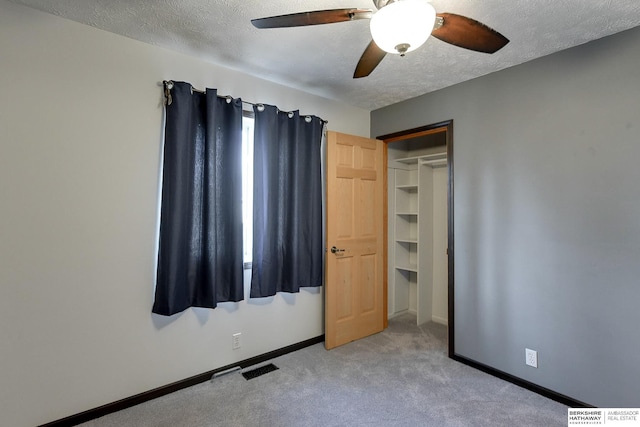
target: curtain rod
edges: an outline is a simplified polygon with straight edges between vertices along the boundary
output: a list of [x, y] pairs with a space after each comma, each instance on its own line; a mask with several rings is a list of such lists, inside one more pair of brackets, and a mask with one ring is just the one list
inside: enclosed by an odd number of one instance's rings
[[[172, 99], [170, 91], [173, 87], [173, 80], [163, 80], [162, 83], [164, 87], [165, 91], [165, 105], [169, 105], [172, 103]], [[261, 112], [264, 108], [264, 104], [260, 103], [255, 103], [247, 101], [242, 100], [242, 104], [247, 104], [258, 108]], [[218, 99], [219, 98], [227, 99], [230, 103], [234, 98], [229, 95], [217, 95]], [[192, 92], [195, 92], [205, 94], [207, 91], [197, 89], [190, 85]], [[279, 109], [277, 110], [280, 111], [291, 114], [295, 112], [292, 111], [283, 111]], [[328, 120], [320, 119], [323, 123], [327, 124]]]

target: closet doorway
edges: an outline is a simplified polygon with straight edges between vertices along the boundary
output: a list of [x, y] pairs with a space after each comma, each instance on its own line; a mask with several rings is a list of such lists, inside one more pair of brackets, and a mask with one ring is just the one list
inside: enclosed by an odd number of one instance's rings
[[389, 318], [408, 312], [416, 313], [417, 324], [433, 321], [449, 326], [450, 336], [453, 329], [453, 123], [449, 121], [377, 137], [385, 142], [387, 164], [387, 193], [386, 197], [387, 227], [386, 239], [387, 257], [387, 309]]

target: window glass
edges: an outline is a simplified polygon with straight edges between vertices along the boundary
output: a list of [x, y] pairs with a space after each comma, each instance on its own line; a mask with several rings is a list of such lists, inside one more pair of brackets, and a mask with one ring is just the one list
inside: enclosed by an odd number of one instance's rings
[[242, 187], [243, 235], [244, 240], [243, 245], [244, 254], [243, 259], [245, 266], [252, 261], [252, 224], [253, 194], [253, 147], [254, 125], [253, 113], [245, 112], [243, 119], [242, 176]]

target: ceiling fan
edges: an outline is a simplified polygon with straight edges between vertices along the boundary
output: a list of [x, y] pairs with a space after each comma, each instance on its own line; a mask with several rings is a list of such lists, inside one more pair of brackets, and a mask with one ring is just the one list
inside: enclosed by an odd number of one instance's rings
[[326, 24], [364, 19], [370, 19], [370, 28], [373, 40], [369, 44], [362, 55], [355, 69], [354, 78], [366, 77], [373, 71], [388, 53], [403, 55], [420, 47], [431, 35], [445, 42], [464, 48], [485, 53], [495, 53], [510, 41], [500, 33], [477, 21], [467, 17], [450, 13], [436, 13], [432, 5], [426, 0], [372, 0], [377, 10], [353, 8], [312, 11], [254, 19], [250, 22], [259, 29], [291, 27]]

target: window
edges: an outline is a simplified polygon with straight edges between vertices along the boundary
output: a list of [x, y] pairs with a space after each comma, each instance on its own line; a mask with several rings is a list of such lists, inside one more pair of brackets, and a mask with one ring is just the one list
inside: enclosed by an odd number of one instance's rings
[[[275, 106], [265, 105], [259, 117], [244, 113], [240, 99], [233, 100], [195, 91], [187, 82], [164, 82], [167, 101], [163, 161], [163, 178], [155, 298], [152, 311], [157, 314], [169, 316], [191, 307], [215, 308], [219, 302], [236, 302], [244, 299], [245, 268], [251, 268], [254, 262], [261, 264], [252, 276], [250, 296], [265, 297], [281, 292], [298, 292], [301, 286], [321, 286], [323, 245], [322, 238], [320, 140], [323, 124], [319, 117], [281, 111]], [[253, 240], [261, 242], [261, 248], [255, 248], [259, 257], [253, 258]], [[216, 127], [212, 135], [205, 135], [201, 130]], [[202, 204], [210, 202], [215, 203], [214, 210]], [[185, 224], [193, 226], [185, 231]], [[216, 108], [209, 108], [212, 101]]]
[[242, 194], [243, 228], [243, 260], [245, 269], [251, 267], [252, 258], [253, 228], [253, 148], [254, 126], [253, 112], [244, 111], [243, 118], [242, 153]]

